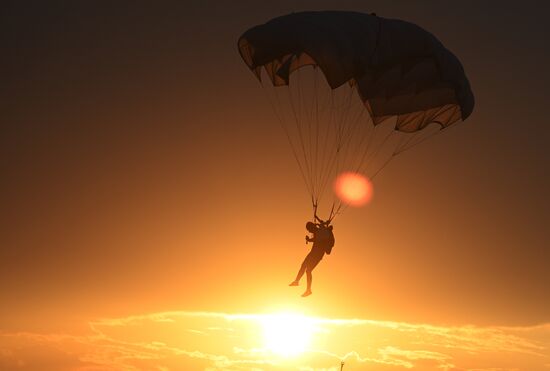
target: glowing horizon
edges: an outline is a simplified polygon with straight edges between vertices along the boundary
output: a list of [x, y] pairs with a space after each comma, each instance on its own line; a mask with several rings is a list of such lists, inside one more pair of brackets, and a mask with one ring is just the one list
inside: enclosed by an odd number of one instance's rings
[[[88, 333], [68, 332], [49, 333], [21, 332], [0, 334], [0, 365], [7, 367], [31, 367], [46, 361], [53, 365], [72, 364], [71, 369], [79, 371], [90, 370], [182, 369], [204, 369], [224, 371], [240, 370], [244, 367], [260, 370], [339, 370], [341, 360], [345, 362], [349, 370], [367, 369], [402, 370], [455, 370], [474, 369], [478, 371], [511, 370], [527, 364], [530, 371], [546, 370], [550, 364], [550, 323], [527, 327], [475, 326], [469, 325], [448, 327], [435, 325], [351, 318], [328, 318], [309, 316], [293, 311], [278, 311], [270, 313], [239, 313], [172, 311], [122, 317], [96, 319], [88, 322]], [[283, 338], [288, 335], [295, 336], [296, 332], [286, 333], [285, 323], [308, 332], [306, 338]], [[39, 353], [28, 353], [32, 350], [40, 349]]]

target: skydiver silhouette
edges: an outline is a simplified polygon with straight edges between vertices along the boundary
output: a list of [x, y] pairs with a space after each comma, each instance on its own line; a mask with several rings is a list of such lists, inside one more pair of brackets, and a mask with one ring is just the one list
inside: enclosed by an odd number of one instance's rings
[[306, 297], [312, 294], [311, 288], [312, 282], [312, 271], [322, 259], [326, 252], [329, 255], [334, 244], [334, 238], [332, 232], [333, 227], [330, 224], [330, 220], [325, 221], [321, 219], [315, 214], [314, 216], [318, 223], [310, 222], [306, 223], [306, 230], [314, 236], [312, 237], [305, 235], [306, 244], [309, 242], [314, 242], [311, 250], [303, 261], [295, 280], [288, 285], [291, 286], [298, 286], [300, 280], [304, 273], [306, 273], [307, 281], [307, 289], [302, 295], [302, 297]]

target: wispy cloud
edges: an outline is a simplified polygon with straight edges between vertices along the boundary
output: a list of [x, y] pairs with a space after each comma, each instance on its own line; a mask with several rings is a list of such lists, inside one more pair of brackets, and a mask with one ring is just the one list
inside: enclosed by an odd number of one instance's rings
[[305, 353], [293, 358], [285, 358], [274, 354], [262, 344], [262, 323], [267, 315], [173, 311], [116, 318], [103, 318], [90, 321], [88, 334], [77, 334], [66, 331], [50, 334], [25, 332], [0, 333], [0, 370], [63, 370], [96, 371], [119, 370], [125, 371], [144, 370], [172, 371], [177, 370], [237, 371], [242, 370], [268, 371], [285, 370], [320, 371], [336, 371], [340, 369], [340, 362], [344, 361], [348, 370], [377, 370], [492, 371], [515, 370], [535, 371], [550, 370], [550, 324], [527, 327], [492, 327], [458, 326], [450, 327], [361, 319], [304, 318], [316, 329], [311, 345]]

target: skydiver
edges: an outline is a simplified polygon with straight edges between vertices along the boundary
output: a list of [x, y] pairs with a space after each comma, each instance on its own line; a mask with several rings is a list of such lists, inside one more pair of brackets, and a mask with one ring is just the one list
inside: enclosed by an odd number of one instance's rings
[[306, 273], [307, 281], [307, 289], [302, 295], [302, 297], [306, 297], [312, 294], [311, 288], [312, 280], [312, 271], [322, 259], [325, 253], [330, 254], [331, 251], [334, 244], [334, 237], [332, 231], [333, 228], [330, 224], [330, 220], [324, 221], [315, 214], [315, 218], [319, 223], [309, 222], [306, 223], [306, 229], [314, 236], [312, 237], [305, 235], [306, 244], [309, 242], [314, 242], [311, 250], [305, 258], [299, 270], [295, 280], [288, 285], [291, 286], [298, 286], [300, 280], [304, 273]]

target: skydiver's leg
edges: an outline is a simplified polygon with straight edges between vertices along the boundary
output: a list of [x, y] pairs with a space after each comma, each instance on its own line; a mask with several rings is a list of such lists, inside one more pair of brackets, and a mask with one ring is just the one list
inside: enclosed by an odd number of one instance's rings
[[306, 297], [312, 294], [311, 288], [312, 282], [312, 268], [308, 267], [306, 270], [307, 283], [307, 287], [306, 291], [302, 294], [302, 297]]
[[299, 284], [299, 282], [305, 272], [307, 267], [307, 262], [308, 260], [307, 255], [302, 264], [300, 268], [294, 281], [289, 284], [289, 286], [298, 286]]
[[320, 261], [322, 257], [318, 257], [320, 258], [313, 259], [313, 258], [309, 260], [306, 268], [307, 286], [307, 287], [306, 291], [302, 294], [302, 297], [306, 297], [312, 294], [311, 288], [312, 282], [312, 272], [313, 270], [317, 265]]

